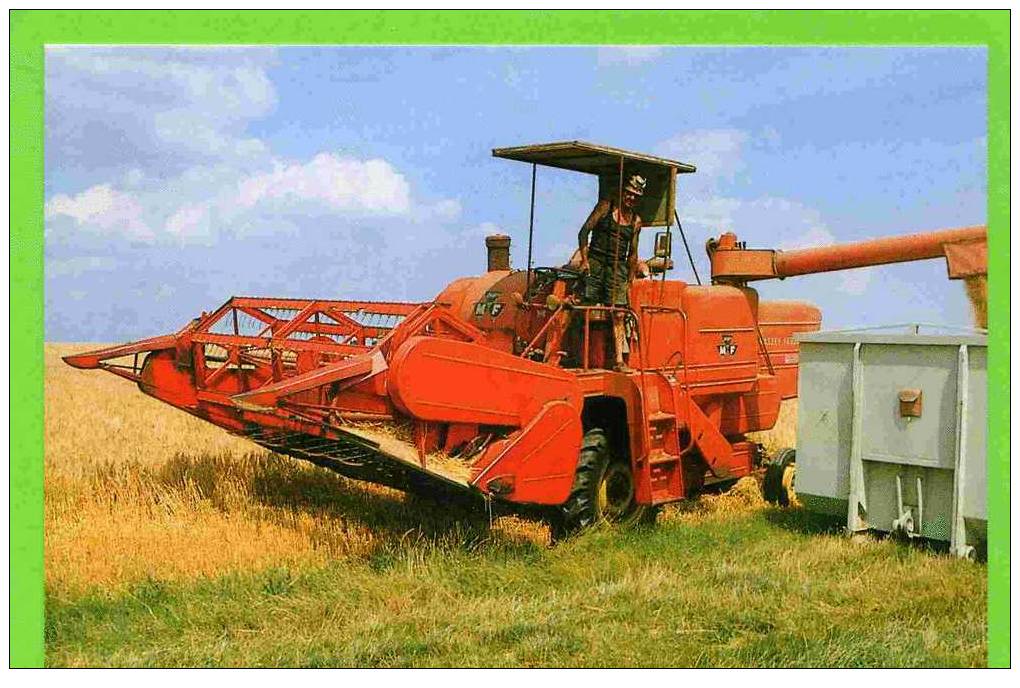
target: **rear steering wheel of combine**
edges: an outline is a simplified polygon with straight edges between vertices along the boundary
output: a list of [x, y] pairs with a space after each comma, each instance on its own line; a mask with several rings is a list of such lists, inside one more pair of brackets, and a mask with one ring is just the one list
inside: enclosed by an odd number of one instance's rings
[[796, 450], [792, 448], [785, 448], [778, 451], [766, 466], [765, 474], [762, 486], [763, 497], [769, 502], [785, 507], [795, 506], [799, 505], [796, 495], [795, 486], [796, 464]]
[[594, 427], [584, 435], [576, 469], [574, 482], [568, 499], [553, 515], [552, 521], [553, 537], [557, 539], [586, 528], [602, 523], [628, 525], [653, 520], [656, 511], [640, 505], [635, 501], [635, 485], [630, 463], [625, 459], [613, 456], [604, 430]]

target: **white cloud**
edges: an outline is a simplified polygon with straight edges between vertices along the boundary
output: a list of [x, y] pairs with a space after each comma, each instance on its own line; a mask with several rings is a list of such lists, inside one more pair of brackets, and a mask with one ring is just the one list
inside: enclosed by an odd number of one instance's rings
[[829, 230], [819, 225], [812, 225], [805, 231], [795, 236], [788, 236], [779, 241], [776, 247], [781, 250], [789, 250], [801, 248], [811, 248], [825, 246], [835, 243], [835, 238]]
[[465, 235], [482, 238], [492, 235], [499, 234], [508, 234], [500, 225], [490, 221], [486, 221], [470, 227], [464, 231]]
[[454, 199], [445, 199], [439, 201], [432, 205], [425, 208], [425, 213], [419, 218], [425, 220], [432, 219], [445, 222], [457, 220], [460, 217], [462, 209], [460, 202]]
[[745, 202], [734, 198], [698, 196], [688, 200], [682, 198], [678, 210], [682, 222], [709, 228], [716, 233], [734, 230], [734, 216], [743, 206]]
[[874, 268], [869, 267], [843, 271], [840, 274], [840, 278], [837, 290], [852, 296], [859, 296], [864, 294], [872, 280]]
[[128, 187], [136, 187], [143, 183], [145, 179], [145, 175], [143, 171], [136, 167], [137, 168], [132, 168], [127, 171], [124, 176], [124, 185]]
[[250, 58], [260, 59], [256, 50], [220, 50], [215, 61], [190, 47], [161, 48], [119, 46], [113, 49], [84, 46], [49, 52], [49, 57], [60, 61], [64, 67], [82, 74], [97, 76], [109, 84], [125, 80], [136, 86], [148, 86], [138, 91], [173, 93], [178, 100], [203, 101], [216, 105], [215, 111], [225, 118], [254, 116], [267, 113], [276, 103], [275, 91], [263, 68]]
[[656, 147], [665, 157], [678, 159], [695, 165], [697, 170], [690, 182], [699, 186], [712, 186], [721, 181], [732, 181], [736, 174], [744, 169], [743, 152], [750, 137], [747, 132], [738, 129], [724, 128], [689, 131], [679, 134], [665, 141]]
[[143, 212], [142, 207], [133, 196], [118, 191], [106, 184], [91, 187], [74, 196], [59, 194], [51, 198], [45, 205], [45, 219], [49, 221], [64, 216], [73, 219], [77, 227], [98, 233], [111, 234], [120, 234], [133, 238], [147, 241], [153, 238], [154, 234], [142, 218]]
[[578, 249], [577, 243], [562, 242], [558, 242], [547, 249], [544, 253], [545, 260], [541, 263], [552, 265], [562, 265], [567, 264]]
[[93, 174], [98, 170], [117, 173], [140, 167], [159, 177], [201, 161], [227, 158], [251, 162], [269, 154], [262, 140], [243, 135], [247, 122], [272, 112], [278, 100], [266, 68], [275, 58], [272, 48], [219, 49], [212, 60], [208, 51], [185, 47], [119, 46], [113, 47], [79, 46], [47, 49], [46, 70], [47, 112], [46, 160]]
[[223, 130], [215, 121], [210, 123], [205, 113], [184, 109], [177, 109], [155, 114], [152, 125], [156, 134], [163, 142], [197, 154], [218, 158], [226, 157], [253, 158], [266, 154], [268, 150], [265, 144], [259, 139], [237, 137]]
[[208, 203], [201, 203], [187, 204], [180, 207], [166, 222], [165, 228], [168, 233], [185, 242], [195, 240], [205, 241], [211, 238], [211, 232]]
[[238, 202], [242, 207], [251, 208], [264, 202], [277, 200], [287, 203], [317, 201], [333, 210], [389, 215], [404, 215], [411, 210], [410, 189], [406, 179], [387, 162], [380, 159], [363, 161], [321, 152], [306, 164], [277, 164], [271, 172], [254, 175], [241, 180], [238, 185]]
[[445, 226], [456, 237], [454, 226], [463, 211], [458, 199], [421, 200], [414, 194], [406, 177], [390, 163], [381, 159], [363, 160], [322, 152], [307, 162], [275, 160], [260, 172], [241, 171], [240, 166], [228, 164], [196, 165], [171, 178], [142, 177], [129, 172], [122, 176], [123, 184], [134, 183], [128, 191], [109, 183], [93, 186], [77, 194], [57, 194], [46, 202], [47, 237], [54, 242], [66, 242], [79, 232], [170, 244], [214, 245], [226, 237], [271, 237], [319, 229], [327, 225], [337, 232], [354, 228], [353, 221], [375, 220], [362, 228], [374, 227], [376, 233], [385, 233], [383, 222], [402, 221], [406, 236]]
[[598, 64], [605, 66], [615, 65], [636, 66], [656, 59], [663, 53], [664, 48], [660, 46], [611, 46], [609, 47], [599, 47], [597, 55]]
[[177, 291], [175, 287], [169, 284], [162, 284], [157, 289], [155, 293], [155, 299], [158, 301], [164, 301], [173, 297]]
[[[227, 241], [263, 241], [287, 235], [306, 235], [327, 228], [334, 241], [358, 230], [360, 239], [378, 246], [417, 236], [419, 245], [430, 242], [437, 246], [457, 240], [462, 206], [456, 198], [430, 198], [414, 191], [406, 175], [384, 159], [356, 158], [325, 150], [310, 159], [294, 160], [276, 157], [263, 141], [247, 133], [247, 123], [271, 113], [278, 100], [268, 69], [276, 60], [273, 48], [217, 48], [72, 46], [48, 48], [46, 64], [47, 116], [47, 167], [65, 172], [67, 186], [46, 203], [47, 240], [56, 251], [114, 236], [167, 246], [212, 245]], [[391, 231], [399, 220], [401, 233]]]
[[74, 256], [66, 259], [52, 259], [46, 261], [46, 277], [51, 278], [67, 276], [76, 277], [86, 272], [115, 270], [116, 262], [110, 258], [97, 256]]

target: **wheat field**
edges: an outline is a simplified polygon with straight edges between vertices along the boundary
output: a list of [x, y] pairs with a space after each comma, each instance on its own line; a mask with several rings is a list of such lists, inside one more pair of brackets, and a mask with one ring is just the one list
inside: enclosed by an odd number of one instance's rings
[[[531, 521], [450, 508], [384, 488], [348, 480], [323, 469], [273, 454], [142, 394], [135, 385], [107, 373], [76, 370], [61, 363], [60, 356], [97, 345], [50, 344], [45, 347], [45, 572], [48, 666], [973, 666], [984, 664], [984, 571], [978, 566], [886, 541], [852, 541], [837, 535], [830, 525], [798, 510], [786, 512], [764, 505], [755, 482], [746, 478], [728, 492], [667, 508], [656, 528], [625, 532], [598, 530], [550, 547], [548, 527]], [[795, 445], [796, 405], [787, 404], [774, 431], [755, 438], [771, 449]], [[873, 584], [875, 580], [898, 580], [913, 594], [902, 599]], [[920, 645], [899, 643], [902, 633], [914, 633]]]
[[[78, 370], [64, 364], [59, 357], [98, 345], [52, 344], [45, 348], [45, 565], [47, 587], [56, 594], [73, 593], [97, 587], [112, 589], [144, 579], [185, 579], [267, 567], [319, 564], [340, 556], [363, 557], [407, 534], [405, 505], [414, 498], [384, 487], [351, 481], [304, 462], [272, 454], [254, 444], [142, 394], [132, 383], [100, 371]], [[522, 519], [503, 517], [493, 526], [496, 536], [548, 541], [548, 528]], [[427, 503], [414, 505], [420, 516], [416, 538], [447, 526], [442, 511]]]

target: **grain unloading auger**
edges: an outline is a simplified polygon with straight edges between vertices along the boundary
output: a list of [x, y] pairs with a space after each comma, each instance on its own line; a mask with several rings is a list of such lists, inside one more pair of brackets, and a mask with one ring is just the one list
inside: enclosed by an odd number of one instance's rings
[[581, 304], [584, 277], [569, 267], [531, 268], [514, 271], [510, 269], [508, 236], [488, 237], [488, 269], [483, 275], [455, 280], [432, 301], [422, 304], [235, 298], [174, 334], [64, 358], [71, 366], [104, 369], [137, 382], [142, 391], [279, 453], [311, 461], [350, 477], [444, 498], [487, 498], [546, 514], [561, 531], [603, 520], [632, 521], [659, 505], [694, 495], [706, 484], [748, 476], [764, 463], [761, 450], [745, 435], [774, 427], [782, 400], [796, 397], [798, 350], [793, 334], [820, 329], [821, 313], [810, 303], [760, 301], [750, 281], [946, 256], [950, 277], [972, 279], [986, 274], [985, 228], [975, 227], [793, 251], [749, 250], [731, 233], [709, 243], [713, 284], [702, 286], [663, 278], [669, 266], [676, 174], [695, 171], [684, 163], [583, 143], [573, 142], [495, 150], [497, 156], [538, 164], [597, 174], [604, 197], [617, 192], [622, 174], [643, 174], [650, 190], [639, 210], [647, 226], [667, 226], [656, 238], [656, 257], [648, 262], [652, 276], [632, 282], [627, 317], [628, 373], [605, 369], [612, 307]]

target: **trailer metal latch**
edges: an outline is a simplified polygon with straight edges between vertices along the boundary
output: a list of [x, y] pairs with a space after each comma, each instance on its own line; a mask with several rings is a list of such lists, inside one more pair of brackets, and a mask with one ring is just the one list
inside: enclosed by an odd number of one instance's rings
[[922, 390], [918, 389], [901, 389], [898, 393], [900, 417], [920, 417], [922, 414]]

